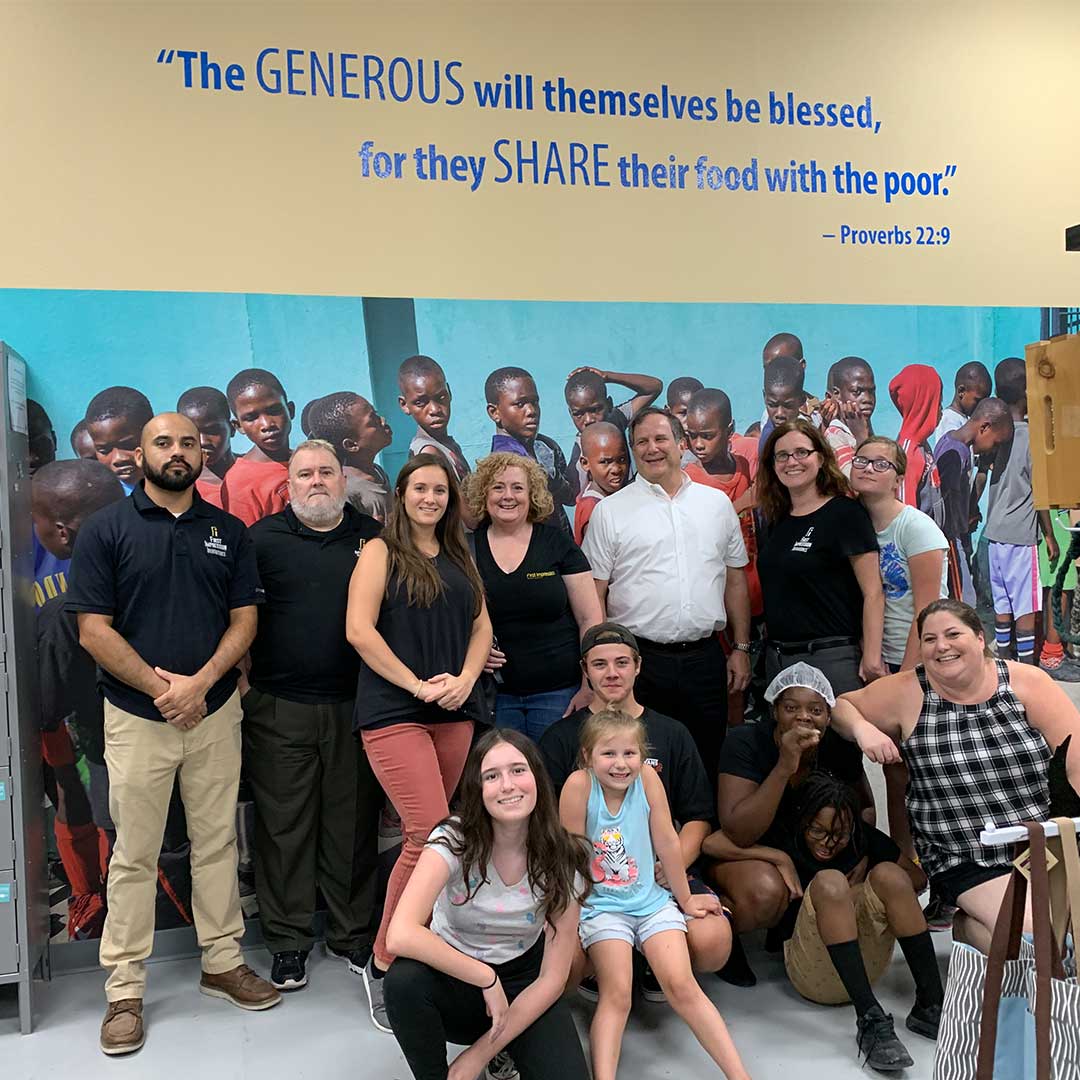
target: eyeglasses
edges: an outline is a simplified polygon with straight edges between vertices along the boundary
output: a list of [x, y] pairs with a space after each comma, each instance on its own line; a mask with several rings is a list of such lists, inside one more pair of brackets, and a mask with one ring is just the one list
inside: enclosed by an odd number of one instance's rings
[[819, 826], [811, 825], [806, 830], [806, 836], [813, 841], [824, 844], [830, 847], [838, 847], [847, 844], [851, 838], [851, 830], [846, 830], [838, 833], [825, 830]]
[[775, 452], [774, 457], [775, 462], [782, 464], [793, 458], [798, 461], [805, 461], [811, 454], [819, 452], [815, 449], [800, 447], [792, 451], [779, 451]]
[[876, 472], [882, 473], [891, 469], [897, 471], [897, 465], [885, 458], [868, 458], [857, 454], [852, 460], [852, 466], [857, 469], [864, 470], [868, 468], [872, 468]]

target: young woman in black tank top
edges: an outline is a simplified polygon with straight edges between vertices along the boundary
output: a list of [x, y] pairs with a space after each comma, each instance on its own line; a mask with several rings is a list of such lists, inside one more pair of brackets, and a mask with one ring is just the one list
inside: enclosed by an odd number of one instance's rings
[[482, 718], [477, 681], [488, 655], [493, 637], [479, 577], [466, 547], [461, 520], [461, 499], [457, 482], [446, 460], [424, 453], [410, 459], [397, 476], [394, 507], [383, 535], [364, 544], [351, 580], [346, 634], [363, 661], [358, 679], [354, 721], [375, 775], [402, 817], [403, 849], [391, 874], [382, 920], [364, 976], [373, 1023], [389, 1033], [382, 997], [382, 977], [393, 958], [386, 949], [386, 931], [399, 898], [415, 866], [429, 832], [449, 813], [448, 800], [457, 785], [469, 750], [474, 722]]

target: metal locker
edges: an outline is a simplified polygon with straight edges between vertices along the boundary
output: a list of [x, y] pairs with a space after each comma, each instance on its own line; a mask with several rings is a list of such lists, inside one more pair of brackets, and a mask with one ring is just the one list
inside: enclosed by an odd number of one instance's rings
[[0, 769], [0, 871], [14, 870], [15, 852], [13, 824], [13, 800], [11, 775], [9, 769]]
[[19, 972], [19, 954], [16, 918], [16, 893], [15, 874], [10, 871], [0, 872], [0, 975], [9, 975]]

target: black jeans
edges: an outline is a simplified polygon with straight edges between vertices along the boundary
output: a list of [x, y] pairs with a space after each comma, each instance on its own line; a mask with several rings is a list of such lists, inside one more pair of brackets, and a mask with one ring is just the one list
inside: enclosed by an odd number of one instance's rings
[[[801, 661], [818, 669], [826, 676], [836, 696], [859, 689], [864, 685], [859, 675], [859, 669], [862, 659], [861, 647], [855, 643], [820, 647], [817, 642], [807, 642], [805, 650], [790, 648], [783, 652], [772, 642], [766, 642], [766, 678], [769, 683], [781, 672]], [[825, 642], [837, 639], [818, 639]]]
[[[486, 1014], [482, 991], [415, 960], [400, 957], [394, 960], [385, 977], [384, 992], [389, 1021], [415, 1080], [447, 1080], [447, 1042], [469, 1046], [490, 1029], [491, 1021]], [[567, 1002], [561, 998], [506, 1046], [524, 1080], [588, 1080], [586, 1061]], [[544, 952], [544, 934], [537, 943], [517, 959], [494, 967], [510, 1002], [538, 977]]]
[[312, 922], [318, 885], [328, 908], [326, 942], [337, 949], [351, 951], [370, 947], [377, 926], [378, 858], [378, 818], [385, 799], [359, 740], [352, 733], [353, 702], [314, 704], [292, 702], [252, 688], [243, 698], [243, 760], [256, 805], [255, 852], [256, 892], [264, 941], [269, 951], [310, 950], [314, 940]]
[[728, 694], [726, 659], [718, 637], [711, 636], [685, 646], [662, 645], [638, 638], [642, 664], [634, 689], [636, 701], [680, 722], [690, 731], [706, 769], [710, 784], [715, 785], [721, 748], [726, 734]]

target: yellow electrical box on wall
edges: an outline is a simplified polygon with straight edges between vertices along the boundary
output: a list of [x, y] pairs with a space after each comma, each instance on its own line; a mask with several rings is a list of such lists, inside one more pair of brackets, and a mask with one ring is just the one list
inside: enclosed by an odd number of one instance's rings
[[1080, 508], [1080, 334], [1068, 334], [1026, 346], [1027, 397], [1032, 461], [1032, 480], [1035, 504], [1038, 509]]

